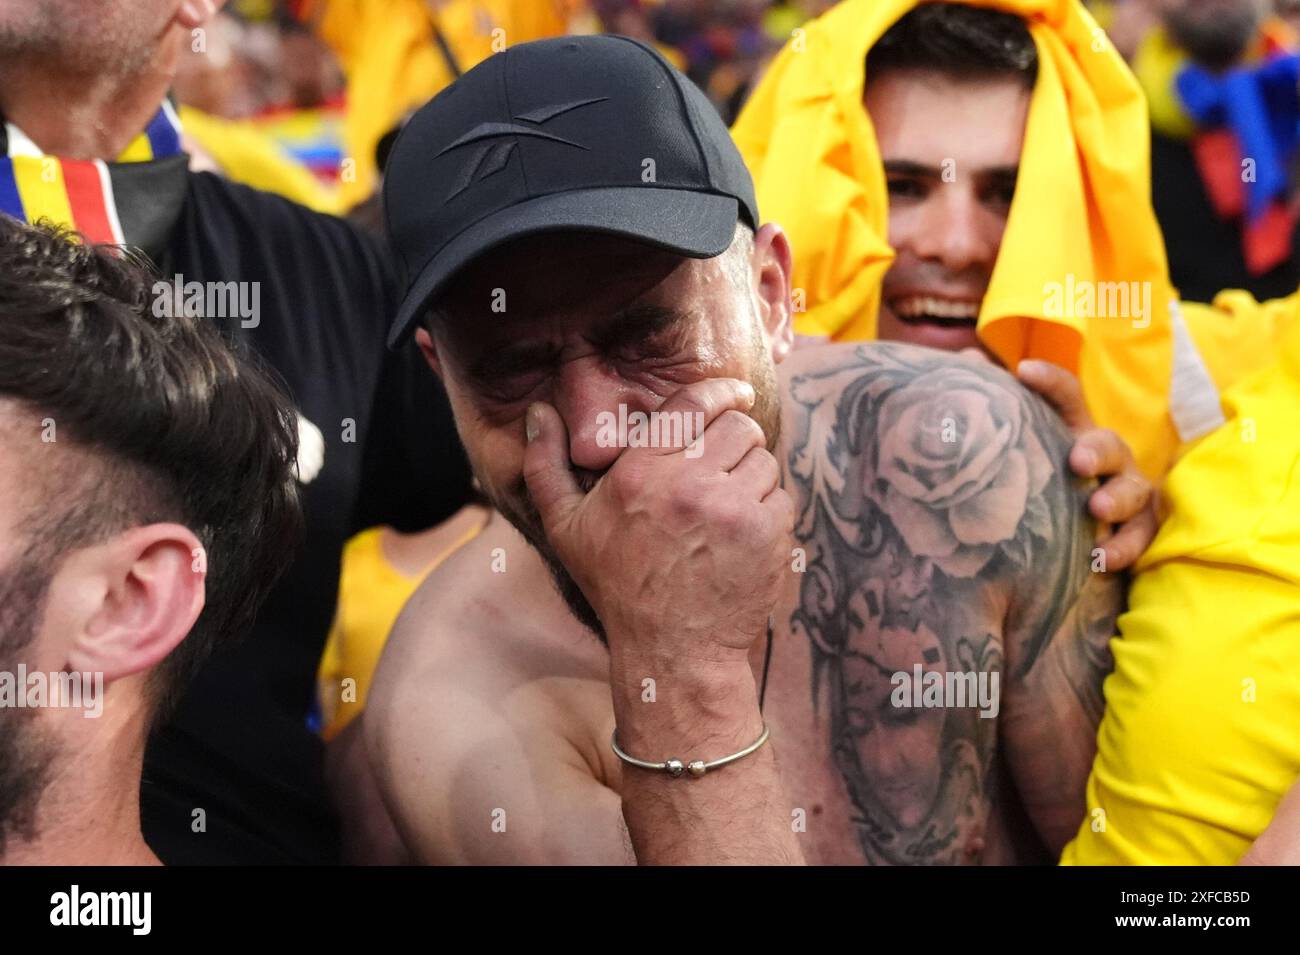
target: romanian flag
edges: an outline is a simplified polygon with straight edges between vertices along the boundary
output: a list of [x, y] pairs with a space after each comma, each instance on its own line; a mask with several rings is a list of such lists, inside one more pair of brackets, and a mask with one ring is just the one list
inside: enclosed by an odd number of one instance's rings
[[33, 222], [45, 219], [73, 228], [92, 242], [122, 244], [126, 241], [118, 209], [113, 169], [119, 164], [138, 164], [176, 156], [181, 152], [180, 123], [170, 103], [165, 102], [148, 125], [127, 147], [112, 165], [100, 160], [74, 160], [45, 155], [14, 126], [7, 127], [8, 155], [0, 156], [0, 211], [22, 221]]

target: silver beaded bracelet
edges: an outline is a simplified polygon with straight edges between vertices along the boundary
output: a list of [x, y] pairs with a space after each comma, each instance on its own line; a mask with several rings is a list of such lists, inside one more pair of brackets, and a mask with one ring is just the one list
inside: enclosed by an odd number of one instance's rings
[[709, 762], [697, 760], [684, 764], [680, 759], [672, 758], [662, 762], [650, 762], [637, 759], [624, 752], [618, 745], [616, 728], [611, 738], [612, 749], [618, 758], [629, 765], [648, 770], [665, 772], [674, 778], [679, 777], [686, 771], [695, 777], [702, 777], [707, 771], [719, 768], [754, 753], [769, 739], [770, 731], [764, 721], [762, 734], [755, 742], [738, 752]]

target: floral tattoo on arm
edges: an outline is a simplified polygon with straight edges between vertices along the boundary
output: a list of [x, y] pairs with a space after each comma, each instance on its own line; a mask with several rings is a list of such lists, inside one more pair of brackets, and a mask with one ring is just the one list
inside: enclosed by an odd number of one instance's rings
[[[921, 678], [928, 685], [982, 680], [996, 698], [1002, 679], [1020, 681], [1032, 670], [1081, 590], [1091, 538], [1084, 493], [1067, 469], [1070, 435], [1052, 412], [999, 369], [934, 350], [877, 343], [835, 351], [835, 358], [791, 379], [791, 447], [787, 464], [797, 502], [796, 535], [806, 554], [806, 569], [791, 627], [808, 638], [812, 652], [814, 709], [827, 723], [831, 753], [853, 806], [861, 850], [869, 863], [906, 864], [976, 861], [992, 800], [998, 739], [997, 705], [922, 704], [897, 689]], [[1032, 613], [1017, 610], [1017, 591], [1033, 585]], [[1004, 620], [1018, 612], [1026, 624], [1009, 633]]]

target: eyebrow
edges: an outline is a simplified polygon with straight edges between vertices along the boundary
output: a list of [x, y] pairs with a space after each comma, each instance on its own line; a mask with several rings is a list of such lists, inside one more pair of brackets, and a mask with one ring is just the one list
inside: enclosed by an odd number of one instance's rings
[[[634, 304], [619, 311], [589, 337], [591, 343], [603, 349], [614, 349], [635, 344], [654, 337], [668, 330], [685, 324], [691, 317], [691, 312], [666, 306], [647, 304]], [[500, 377], [527, 371], [555, 361], [559, 348], [551, 341], [510, 345], [491, 350], [473, 362], [469, 370], [471, 375], [481, 381], [490, 382]]]
[[634, 304], [619, 311], [590, 337], [593, 343], [603, 348], [614, 348], [634, 344], [656, 336], [671, 329], [685, 324], [692, 314], [688, 311], [668, 306], [649, 304]]
[[529, 370], [552, 360], [557, 352], [556, 346], [548, 342], [540, 342], [531, 344], [518, 344], [491, 350], [474, 362], [470, 370], [471, 375], [481, 381], [489, 382], [501, 377]]

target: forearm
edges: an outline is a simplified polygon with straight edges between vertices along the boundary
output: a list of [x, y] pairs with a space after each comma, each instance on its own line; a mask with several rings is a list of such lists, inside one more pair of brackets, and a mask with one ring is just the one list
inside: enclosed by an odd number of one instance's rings
[[[771, 740], [754, 753], [697, 778], [687, 773], [675, 778], [665, 773], [624, 765], [622, 780], [623, 812], [639, 864], [803, 864], [786, 805]], [[692, 660], [693, 670], [685, 673], [684, 661], [664, 662], [619, 658], [612, 664], [611, 679], [619, 745], [630, 756], [657, 763], [671, 758], [710, 761], [740, 751], [758, 739], [763, 727], [752, 671], [747, 663], [705, 664]], [[647, 694], [645, 679], [654, 679], [654, 693]]]

